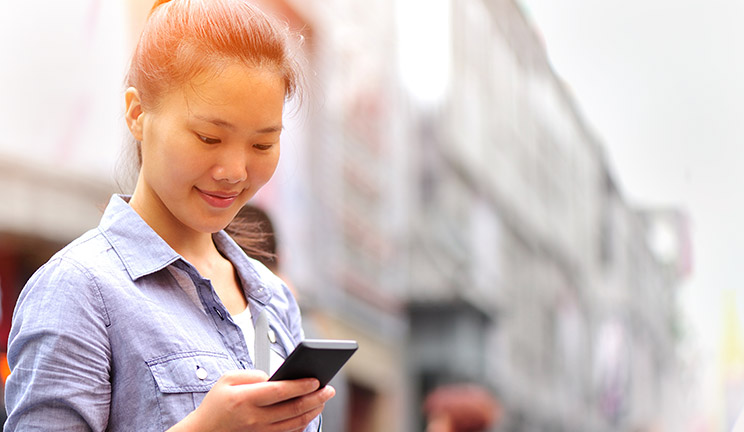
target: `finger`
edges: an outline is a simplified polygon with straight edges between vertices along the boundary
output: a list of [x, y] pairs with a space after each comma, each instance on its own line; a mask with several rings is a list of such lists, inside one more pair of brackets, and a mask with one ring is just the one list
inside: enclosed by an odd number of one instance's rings
[[[267, 408], [270, 412], [270, 416], [277, 421], [283, 421], [295, 418], [307, 417], [308, 413], [323, 409], [325, 403], [335, 395], [335, 389], [328, 386], [310, 394], [283, 402]], [[313, 415], [310, 419], [314, 418]]]
[[297, 398], [312, 393], [318, 389], [319, 383], [317, 379], [311, 378], [306, 379], [292, 380], [270, 382], [266, 382], [255, 387], [256, 395], [255, 404], [259, 407], [266, 407]]
[[260, 383], [268, 381], [268, 376], [265, 372], [258, 370], [235, 370], [224, 373], [220, 379], [226, 384], [234, 386], [246, 384], [251, 384]]
[[322, 413], [324, 405], [295, 417], [277, 422], [270, 425], [270, 430], [281, 431], [299, 432], [304, 431], [308, 424]]

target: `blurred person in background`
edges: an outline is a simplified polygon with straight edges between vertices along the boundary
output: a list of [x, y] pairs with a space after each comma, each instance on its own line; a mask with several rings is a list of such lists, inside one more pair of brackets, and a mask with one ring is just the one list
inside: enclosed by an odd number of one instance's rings
[[[292, 292], [302, 303], [302, 292], [298, 292], [293, 285], [281, 271], [281, 262], [276, 231], [272, 219], [266, 211], [259, 207], [251, 204], [246, 204], [238, 213], [225, 230], [243, 249], [248, 256], [260, 261], [275, 274], [285, 281]], [[323, 423], [325, 431], [339, 432], [345, 429], [347, 424], [347, 413], [349, 409], [347, 381], [342, 368], [330, 382], [336, 392], [334, 398], [327, 402], [323, 414]], [[313, 338], [321, 338], [326, 336], [319, 332], [313, 322], [312, 315], [305, 314], [303, 306], [303, 327], [307, 336]]]
[[[5, 393], [9, 416], [4, 430], [183, 431], [319, 431], [321, 410], [335, 392], [331, 385], [320, 389], [316, 379], [268, 382], [268, 377], [303, 337], [299, 309], [288, 287], [266, 267], [248, 256], [223, 230], [243, 205], [271, 178], [278, 163], [284, 104], [298, 89], [301, 73], [289, 50], [287, 29], [244, 0], [176, 0], [155, 2], [132, 59], [127, 79], [125, 120], [135, 142], [139, 172], [132, 196], [113, 195], [98, 226], [65, 247], [31, 277], [18, 299], [9, 341], [8, 356], [11, 372]], [[262, 354], [260, 340], [269, 352]]]
[[501, 413], [501, 409], [495, 398], [483, 387], [473, 384], [453, 384], [439, 387], [427, 395], [424, 404], [424, 410], [427, 422], [426, 432], [484, 432], [498, 423]]

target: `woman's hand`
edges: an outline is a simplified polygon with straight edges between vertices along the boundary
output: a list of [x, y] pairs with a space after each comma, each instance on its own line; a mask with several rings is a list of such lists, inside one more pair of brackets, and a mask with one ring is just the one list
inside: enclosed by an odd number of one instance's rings
[[326, 402], [335, 395], [335, 390], [330, 385], [318, 390], [319, 383], [315, 378], [287, 381], [268, 381], [268, 376], [260, 371], [234, 371], [224, 374], [207, 394], [199, 407], [171, 429], [168, 432], [187, 431], [195, 431], [286, 432], [303, 431], [312, 420], [320, 414]]

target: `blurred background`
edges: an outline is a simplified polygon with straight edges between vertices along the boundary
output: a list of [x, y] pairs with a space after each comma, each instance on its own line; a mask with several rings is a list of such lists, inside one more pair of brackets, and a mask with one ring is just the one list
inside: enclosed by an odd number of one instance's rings
[[[735, 42], [744, 40], [744, 3], [727, 0], [602, 0], [375, 0], [256, 0], [304, 37], [295, 47], [305, 60], [310, 84], [306, 104], [287, 117], [279, 169], [271, 183], [252, 201], [270, 215], [276, 227], [282, 274], [297, 291], [310, 336], [358, 339], [361, 348], [338, 379], [339, 396], [327, 414], [326, 432], [423, 431], [432, 414], [434, 391], [451, 389], [443, 405], [459, 408], [487, 393], [489, 421], [468, 430], [563, 432], [596, 431], [729, 431], [744, 402], [744, 341], [741, 330], [742, 234], [742, 139], [744, 57]], [[128, 60], [152, 0], [40, 0], [33, 2], [0, 1], [0, 191], [0, 282], [2, 289], [0, 348], [5, 351], [14, 302], [28, 277], [59, 248], [96, 224], [111, 193], [129, 192], [120, 156], [127, 133], [123, 119], [123, 82]]]

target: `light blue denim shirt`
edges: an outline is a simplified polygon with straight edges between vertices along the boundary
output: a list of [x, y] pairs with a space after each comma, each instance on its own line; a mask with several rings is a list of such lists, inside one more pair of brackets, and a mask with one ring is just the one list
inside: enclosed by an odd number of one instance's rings
[[[193, 411], [222, 374], [229, 370], [254, 368], [243, 335], [223, 305], [208, 280], [164, 242], [120, 196], [114, 195], [106, 209], [99, 226], [83, 235], [58, 253], [32, 276], [18, 298], [9, 340], [8, 359], [12, 372], [6, 384], [6, 404], [9, 415], [4, 431], [52, 430], [69, 431], [164, 431]], [[212, 236], [219, 250], [236, 268], [253, 316], [264, 310], [268, 311], [269, 325], [277, 336], [272, 348], [284, 358], [303, 337], [299, 309], [287, 286], [260, 263], [249, 258], [227, 234], [220, 232]], [[316, 418], [305, 431], [319, 431], [320, 418]]]

